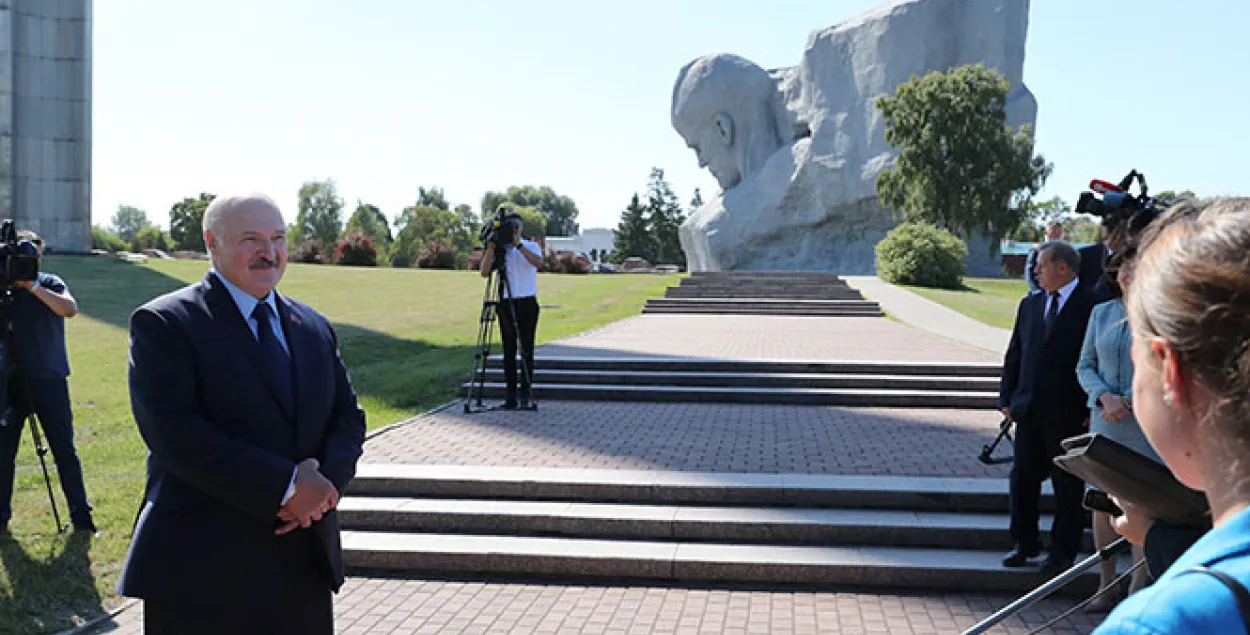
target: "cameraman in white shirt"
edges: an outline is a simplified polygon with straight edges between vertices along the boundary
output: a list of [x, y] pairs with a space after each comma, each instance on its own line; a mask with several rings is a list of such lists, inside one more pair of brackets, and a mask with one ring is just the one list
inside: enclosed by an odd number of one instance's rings
[[[533, 375], [534, 343], [539, 313], [537, 297], [537, 274], [542, 265], [541, 249], [537, 243], [522, 238], [523, 223], [519, 214], [511, 213], [502, 218], [505, 223], [515, 223], [511, 244], [504, 246], [504, 283], [500, 290], [500, 300], [496, 307], [504, 349], [504, 367], [506, 383], [506, 399], [502, 409], [509, 410], [529, 408], [532, 394], [531, 387]], [[495, 248], [487, 248], [482, 259], [480, 271], [483, 278], [490, 277], [495, 261]], [[524, 365], [519, 393], [516, 363], [518, 336], [521, 344]]]

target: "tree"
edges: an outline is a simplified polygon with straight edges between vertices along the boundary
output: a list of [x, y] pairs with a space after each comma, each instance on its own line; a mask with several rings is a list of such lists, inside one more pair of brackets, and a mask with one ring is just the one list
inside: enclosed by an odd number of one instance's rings
[[207, 252], [203, 237], [203, 216], [208, 206], [215, 198], [214, 194], [202, 193], [196, 198], [188, 197], [174, 204], [169, 211], [170, 223], [170, 235], [175, 244], [177, 249], [203, 253]]
[[616, 263], [622, 263], [626, 258], [635, 256], [645, 258], [650, 262], [654, 262], [655, 249], [647, 218], [647, 208], [639, 201], [639, 196], [635, 193], [627, 207], [622, 214], [621, 219], [614, 233], [614, 246], [611, 260]]
[[523, 225], [522, 234], [529, 239], [543, 238], [547, 236], [546, 216], [537, 208], [522, 205], [512, 202], [506, 202], [501, 204], [506, 213], [515, 213], [521, 216]]
[[528, 185], [526, 186], [511, 186], [503, 193], [489, 191], [484, 194], [481, 206], [482, 220], [492, 218], [499, 206], [508, 201], [524, 207], [532, 207], [538, 209], [545, 218], [544, 236], [567, 236], [573, 232], [579, 212], [575, 202], [571, 198], [557, 194], [550, 186], [537, 187]]
[[111, 231], [117, 235], [125, 242], [130, 242], [141, 230], [152, 225], [144, 211], [135, 207], [126, 205], [120, 205], [111, 220]]
[[1066, 241], [1077, 243], [1091, 243], [1098, 242], [1101, 238], [1102, 223], [1087, 216], [1072, 216], [1062, 221]]
[[1161, 205], [1168, 205], [1179, 201], [1183, 199], [1189, 199], [1198, 202], [1199, 198], [1192, 190], [1184, 190], [1179, 193], [1171, 190], [1166, 190], [1155, 195], [1155, 199], [1159, 201]]
[[328, 179], [324, 181], [309, 181], [302, 185], [298, 193], [298, 211], [293, 232], [294, 236], [290, 236], [288, 242], [298, 243], [308, 237], [319, 241], [328, 248], [335, 244], [341, 233], [343, 225], [342, 216], [344, 202], [338, 195], [334, 182]]
[[884, 97], [876, 103], [886, 122], [885, 140], [900, 152], [894, 165], [883, 170], [877, 181], [877, 193], [883, 203], [910, 220], [923, 220], [967, 237], [977, 230], [996, 240], [1019, 226], [1027, 209], [1026, 202], [1041, 189], [1052, 168], [1040, 155], [1035, 156], [1031, 130], [1027, 125], [1016, 132], [1006, 125], [1005, 106], [1010, 83], [999, 73], [978, 64], [954, 68], [944, 73], [933, 71], [899, 85], [895, 97]]
[[415, 262], [430, 241], [440, 241], [450, 246], [459, 253], [468, 253], [476, 242], [476, 238], [464, 224], [456, 213], [438, 207], [426, 205], [414, 205], [404, 209], [396, 223], [402, 227], [396, 235], [392, 252], [392, 260], [402, 263]]
[[393, 240], [391, 230], [386, 217], [376, 206], [358, 201], [357, 207], [348, 221], [346, 229], [347, 233], [356, 232], [364, 236], [370, 237], [374, 242], [384, 245], [389, 245]]
[[692, 214], [704, 205], [704, 201], [701, 195], [700, 188], [696, 187], [689, 205], [690, 214]]
[[444, 210], [449, 210], [450, 206], [441, 187], [431, 187], [428, 191], [423, 187], [418, 187], [418, 195], [417, 206], [426, 206], [433, 207]]
[[669, 184], [665, 179], [663, 169], [653, 168], [648, 181], [647, 200], [648, 223], [654, 249], [652, 263], [677, 264], [685, 268], [685, 260], [679, 238], [679, 228], [686, 219], [677, 198]]
[[1064, 216], [1071, 209], [1067, 202], [1057, 195], [1050, 199], [1039, 203], [1031, 201], [1026, 202], [1022, 205], [1024, 218], [1021, 224], [1007, 236], [1011, 239], [1026, 242], [1037, 242], [1043, 239], [1045, 227], [1052, 221], [1062, 221]]

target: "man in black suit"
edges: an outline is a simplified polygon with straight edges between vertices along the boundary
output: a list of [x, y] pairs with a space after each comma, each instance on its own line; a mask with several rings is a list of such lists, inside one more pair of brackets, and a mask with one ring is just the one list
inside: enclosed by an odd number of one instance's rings
[[1041, 483], [1049, 476], [1055, 492], [1056, 506], [1050, 550], [1042, 572], [1052, 575], [1070, 566], [1079, 550], [1083, 527], [1083, 482], [1054, 465], [1052, 459], [1061, 452], [1060, 440], [1083, 433], [1087, 398], [1075, 373], [1090, 313], [1095, 303], [1092, 290], [1077, 277], [1082, 265], [1074, 247], [1064, 242], [1048, 242], [1040, 247], [1036, 273], [1043, 292], [1027, 295], [1020, 303], [1002, 374], [999, 404], [1003, 414], [1018, 425], [1014, 463], [1010, 476], [1011, 533], [1016, 547], [1003, 561], [1005, 567], [1021, 567], [1042, 551], [1038, 528]]
[[313, 309], [274, 292], [287, 261], [285, 224], [276, 203], [262, 195], [216, 198], [204, 214], [204, 234], [214, 265], [202, 281], [151, 301], [131, 315], [129, 378], [133, 414], [149, 451], [145, 497], [118, 587], [120, 594], [144, 598], [146, 634], [328, 634], [333, 633], [332, 594], [344, 580], [336, 504], [355, 471], [364, 440], [365, 420], [339, 354], [336, 336], [328, 321]]
[[1110, 253], [1108, 245], [1101, 241], [1096, 243], [1082, 247], [1078, 252], [1081, 262], [1079, 277], [1082, 284], [1088, 286], [1094, 294], [1095, 303], [1111, 300], [1113, 296], [1105, 274], [1105, 263]]

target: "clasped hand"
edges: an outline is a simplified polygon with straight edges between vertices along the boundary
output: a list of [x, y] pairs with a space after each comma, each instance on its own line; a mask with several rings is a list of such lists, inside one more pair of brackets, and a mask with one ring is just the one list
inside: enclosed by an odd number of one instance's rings
[[1126, 419], [1131, 413], [1131, 409], [1127, 400], [1123, 397], [1119, 395], [1109, 393], [1105, 393], [1099, 399], [1103, 408], [1103, 418], [1112, 422], [1116, 422]]
[[308, 458], [298, 464], [295, 482], [295, 490], [291, 497], [279, 511], [278, 518], [286, 522], [274, 532], [279, 536], [293, 531], [297, 528], [308, 528], [337, 506], [339, 494], [334, 485], [319, 472], [319, 462], [313, 458]]

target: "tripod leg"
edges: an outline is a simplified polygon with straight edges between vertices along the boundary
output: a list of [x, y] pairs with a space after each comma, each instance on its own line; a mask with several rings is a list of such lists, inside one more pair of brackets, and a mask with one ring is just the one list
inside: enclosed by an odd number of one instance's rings
[[61, 521], [53, 490], [50, 476], [46, 462], [46, 456], [48, 449], [43, 443], [39, 430], [39, 422], [33, 411], [29, 416], [29, 425], [44, 478], [49, 500], [52, 510], [57, 533], [64, 533], [67, 527]]

